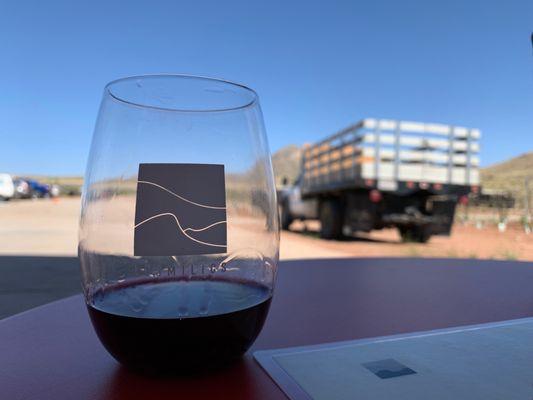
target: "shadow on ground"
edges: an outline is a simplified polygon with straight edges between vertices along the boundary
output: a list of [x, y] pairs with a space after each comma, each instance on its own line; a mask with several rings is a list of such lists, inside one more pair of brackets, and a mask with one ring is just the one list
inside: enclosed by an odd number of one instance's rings
[[76, 294], [81, 292], [79, 260], [75, 257], [20, 256], [0, 256], [0, 319], [7, 317], [56, 300]]

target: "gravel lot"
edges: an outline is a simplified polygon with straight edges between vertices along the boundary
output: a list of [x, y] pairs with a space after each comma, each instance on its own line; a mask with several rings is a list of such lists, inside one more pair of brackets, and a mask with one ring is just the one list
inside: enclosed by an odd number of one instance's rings
[[[500, 234], [494, 225], [479, 230], [472, 226], [455, 225], [452, 237], [435, 237], [427, 244], [409, 244], [401, 243], [395, 230], [389, 229], [339, 241], [327, 241], [319, 239], [316, 232], [320, 226], [316, 221], [305, 224], [294, 222], [291, 232], [282, 232], [281, 241], [281, 259], [294, 258], [392, 256], [427, 257], [449, 257], [533, 260], [533, 234], [527, 235], [517, 227], [508, 228], [506, 232]], [[15, 201], [0, 203], [0, 255], [46, 255], [75, 256], [77, 244], [77, 228], [80, 202], [79, 198], [63, 198], [54, 200]]]

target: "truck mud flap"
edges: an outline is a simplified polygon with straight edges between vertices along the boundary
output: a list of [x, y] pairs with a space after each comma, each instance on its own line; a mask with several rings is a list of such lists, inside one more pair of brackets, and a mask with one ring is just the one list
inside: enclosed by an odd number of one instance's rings
[[453, 224], [456, 206], [456, 199], [448, 196], [435, 196], [428, 198], [426, 207], [433, 218], [433, 222], [431, 224], [431, 234], [436, 235], [449, 235]]

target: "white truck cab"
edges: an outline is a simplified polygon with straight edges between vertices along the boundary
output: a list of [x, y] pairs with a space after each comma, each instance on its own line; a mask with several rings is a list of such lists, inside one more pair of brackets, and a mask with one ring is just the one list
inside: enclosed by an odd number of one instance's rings
[[281, 196], [284, 200], [280, 211], [281, 218], [281, 222], [283, 229], [287, 229], [293, 220], [299, 219], [301, 220], [314, 219], [318, 219], [318, 201], [315, 199], [308, 199], [306, 200], [302, 199], [300, 182], [301, 184], [301, 178], [300, 176], [292, 186], [283, 186]]

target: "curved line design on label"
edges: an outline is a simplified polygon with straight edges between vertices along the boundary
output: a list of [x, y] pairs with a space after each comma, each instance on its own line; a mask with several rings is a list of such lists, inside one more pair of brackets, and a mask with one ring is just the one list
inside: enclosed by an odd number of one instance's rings
[[183, 234], [188, 238], [198, 243], [210, 246], [226, 248], [226, 245], [221, 245], [204, 242], [194, 238], [186, 233], [186, 230], [201, 231], [209, 228], [213, 226], [221, 223], [225, 223], [227, 221], [220, 221], [216, 223], [210, 225], [204, 228], [197, 230], [190, 228], [183, 229], [177, 217], [172, 213], [162, 213], [150, 217], [140, 222], [134, 226], [135, 229], [140, 226], [149, 221], [159, 217], [166, 216], [172, 216], [177, 224], [178, 227]]
[[162, 186], [156, 183], [148, 181], [140, 180], [136, 181], [140, 184], [148, 184], [159, 188], [184, 201], [197, 206], [205, 208], [225, 210], [226, 208], [227, 207], [222, 207], [212, 206], [201, 204], [187, 199]]
[[191, 231], [198, 232], [206, 230], [214, 226], [221, 224], [225, 224], [227, 222], [225, 221], [219, 221], [217, 222], [216, 222], [203, 228], [197, 228], [199, 229], [188, 227], [190, 228], [185, 228], [184, 231]]

